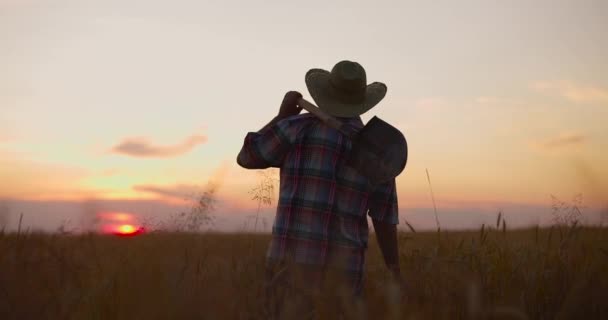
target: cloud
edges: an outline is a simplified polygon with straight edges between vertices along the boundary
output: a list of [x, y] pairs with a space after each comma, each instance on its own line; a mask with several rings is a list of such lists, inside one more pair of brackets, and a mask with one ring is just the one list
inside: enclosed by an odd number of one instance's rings
[[134, 157], [168, 157], [177, 156], [188, 152], [198, 145], [207, 142], [207, 137], [202, 135], [192, 135], [179, 144], [166, 146], [161, 146], [155, 145], [143, 138], [128, 138], [112, 148], [112, 152]]
[[592, 86], [578, 84], [570, 81], [542, 81], [531, 84], [531, 88], [539, 92], [547, 94], [557, 95], [570, 101], [578, 103], [608, 103], [608, 89]]
[[546, 139], [542, 141], [533, 142], [533, 146], [540, 149], [548, 150], [552, 150], [565, 148], [570, 147], [576, 147], [585, 144], [588, 139], [585, 135], [573, 133], [566, 133], [559, 136]]
[[205, 192], [215, 193], [221, 186], [224, 182], [224, 179], [229, 169], [227, 162], [223, 162], [220, 166], [213, 171], [205, 186], [190, 184], [179, 184], [171, 186], [162, 186], [146, 184], [142, 185], [136, 185], [131, 188], [135, 191], [153, 194], [163, 197], [183, 200], [198, 196]]
[[140, 192], [148, 193], [157, 195], [163, 197], [174, 198], [184, 200], [192, 197], [202, 192], [203, 188], [201, 186], [185, 184], [179, 184], [181, 185], [169, 186], [145, 185], [139, 185], [133, 186], [133, 190]]

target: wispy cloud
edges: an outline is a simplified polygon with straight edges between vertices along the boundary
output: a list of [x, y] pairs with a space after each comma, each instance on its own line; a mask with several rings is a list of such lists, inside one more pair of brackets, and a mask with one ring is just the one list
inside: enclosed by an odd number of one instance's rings
[[582, 134], [572, 133], [565, 133], [555, 137], [553, 137], [539, 141], [536, 141], [531, 144], [538, 149], [549, 150], [553, 150], [565, 148], [570, 147], [575, 147], [583, 145], [588, 141], [588, 137]]
[[198, 145], [207, 142], [207, 137], [203, 135], [192, 135], [184, 140], [184, 141], [175, 145], [162, 146], [160, 145], [155, 145], [144, 138], [128, 138], [118, 144], [110, 150], [114, 153], [135, 157], [166, 157], [177, 156], [188, 152]]
[[135, 191], [152, 194], [166, 198], [172, 198], [182, 200], [186, 200], [200, 195], [205, 192], [211, 192], [213, 193], [220, 188], [229, 169], [227, 161], [223, 163], [213, 171], [207, 181], [206, 185], [185, 184], [167, 185], [160, 185], [146, 184], [136, 185], [131, 188]]
[[181, 185], [169, 186], [147, 185], [139, 185], [133, 186], [133, 190], [146, 193], [157, 195], [163, 197], [174, 198], [183, 200], [195, 196], [200, 193], [203, 189], [201, 186], [185, 184], [179, 184]]
[[542, 93], [556, 95], [560, 96], [570, 101], [578, 103], [608, 103], [608, 89], [594, 86], [578, 84], [571, 81], [540, 81], [532, 84], [531, 88]]

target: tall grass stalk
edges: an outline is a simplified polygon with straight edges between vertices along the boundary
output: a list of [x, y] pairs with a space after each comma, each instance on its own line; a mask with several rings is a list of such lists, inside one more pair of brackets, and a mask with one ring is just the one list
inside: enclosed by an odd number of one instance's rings
[[427, 180], [429, 185], [430, 193], [433, 205], [434, 213], [436, 222], [437, 230], [439, 233], [441, 230], [440, 223], [438, 217], [436, 204], [433, 190], [432, 186], [429, 172], [427, 167], [426, 172]]

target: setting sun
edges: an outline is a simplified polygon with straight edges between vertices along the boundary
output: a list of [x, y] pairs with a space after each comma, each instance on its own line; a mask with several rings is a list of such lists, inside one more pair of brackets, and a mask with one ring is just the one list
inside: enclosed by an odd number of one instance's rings
[[142, 226], [137, 227], [133, 225], [126, 224], [124, 225], [119, 225], [115, 227], [113, 232], [111, 233], [120, 236], [133, 236], [141, 234], [144, 230]]
[[144, 232], [144, 228], [138, 223], [138, 219], [134, 214], [123, 212], [106, 212], [100, 213], [97, 216], [99, 220], [101, 233], [122, 236], [132, 236], [140, 234]]
[[137, 229], [134, 226], [130, 225], [122, 225], [117, 228], [117, 231], [122, 234], [131, 234], [135, 232], [136, 232]]

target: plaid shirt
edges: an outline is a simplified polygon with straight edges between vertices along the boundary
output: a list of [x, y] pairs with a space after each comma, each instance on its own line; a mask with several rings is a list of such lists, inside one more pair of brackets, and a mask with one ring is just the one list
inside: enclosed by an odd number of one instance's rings
[[[367, 180], [352, 168], [343, 164], [352, 142], [338, 131], [328, 126], [312, 115], [303, 114], [284, 119], [261, 131], [248, 133], [237, 159], [238, 163], [245, 168], [258, 169], [273, 167], [280, 167], [280, 192], [270, 245], [267, 252], [267, 259], [274, 261], [281, 261], [288, 257], [297, 263], [320, 266], [333, 265], [359, 276], [363, 274], [364, 256], [368, 241], [368, 228], [367, 215], [376, 220], [394, 224], [398, 224], [398, 208], [395, 181], [380, 185], [373, 188], [369, 186]], [[360, 117], [340, 119], [354, 130], [360, 130], [363, 126]]]

